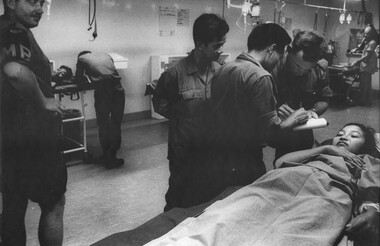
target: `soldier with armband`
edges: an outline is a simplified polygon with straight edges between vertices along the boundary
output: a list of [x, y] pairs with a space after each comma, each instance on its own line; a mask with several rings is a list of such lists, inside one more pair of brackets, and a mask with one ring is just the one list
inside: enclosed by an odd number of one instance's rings
[[3, 0], [4, 8], [4, 15], [0, 16], [1, 48], [0, 56], [1, 74], [1, 135], [2, 147], [1, 151], [2, 193], [2, 214], [1, 237], [4, 245], [26, 245], [25, 216], [28, 200], [38, 203], [41, 209], [41, 213], [38, 232], [41, 245], [62, 245], [63, 237], [63, 216], [67, 178], [66, 164], [61, 160], [59, 148], [59, 134], [62, 106], [54, 97], [51, 86], [51, 71], [49, 61], [37, 43], [30, 29], [38, 26], [43, 13], [44, 0]]

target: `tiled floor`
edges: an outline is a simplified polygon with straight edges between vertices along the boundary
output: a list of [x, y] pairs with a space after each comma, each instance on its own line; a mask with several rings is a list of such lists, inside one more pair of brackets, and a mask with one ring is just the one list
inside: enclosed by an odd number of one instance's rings
[[[126, 164], [120, 168], [112, 170], [108, 170], [99, 165], [91, 164], [84, 164], [76, 165], [68, 167], [69, 177], [64, 221], [65, 225], [65, 234], [64, 245], [87, 245], [113, 233], [133, 228], [162, 212], [164, 204], [164, 195], [167, 189], [168, 171], [166, 156], [167, 123], [153, 119], [127, 123], [123, 125], [123, 144], [118, 154], [125, 159]], [[330, 122], [328, 127], [315, 130], [315, 137], [319, 142], [332, 137], [345, 123], [354, 121], [370, 125], [379, 131], [379, 102], [377, 99], [371, 107], [347, 107], [340, 105], [334, 105], [322, 116]], [[37, 232], [39, 209], [36, 204], [30, 203], [26, 218], [28, 237], [28, 245], [38, 245]], [[100, 155], [100, 151], [96, 133], [96, 129], [90, 129], [88, 139], [90, 152], [95, 156]], [[269, 169], [272, 167], [273, 149], [265, 148], [265, 160]]]

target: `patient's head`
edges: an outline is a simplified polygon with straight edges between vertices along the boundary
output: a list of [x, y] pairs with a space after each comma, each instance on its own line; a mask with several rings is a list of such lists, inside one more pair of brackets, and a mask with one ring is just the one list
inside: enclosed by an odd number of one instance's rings
[[344, 148], [351, 152], [355, 154], [373, 154], [376, 150], [375, 145], [376, 147], [375, 137], [374, 135], [376, 131], [372, 128], [359, 123], [348, 123], [341, 129], [333, 139], [332, 144], [336, 146]]

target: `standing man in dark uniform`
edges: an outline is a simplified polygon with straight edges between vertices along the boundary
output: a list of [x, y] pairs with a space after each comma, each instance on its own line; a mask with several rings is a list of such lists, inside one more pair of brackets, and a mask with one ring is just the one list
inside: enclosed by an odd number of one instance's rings
[[[288, 47], [283, 57], [272, 71], [272, 75], [278, 90], [276, 97], [279, 106], [278, 111], [281, 118], [287, 118], [293, 111], [302, 107], [306, 110], [310, 118], [317, 118], [325, 112], [329, 105], [329, 100], [333, 94], [329, 86], [328, 74], [327, 72], [328, 62], [322, 58], [327, 48], [327, 45], [323, 37], [316, 33], [311, 31], [301, 31], [297, 33], [292, 42]], [[279, 132], [275, 139], [276, 143], [272, 144], [276, 149], [276, 159], [287, 153], [310, 148], [314, 145], [314, 136], [312, 130], [294, 131], [290, 129], [288, 130]], [[287, 109], [284, 109], [285, 105]]]
[[209, 107], [211, 120], [208, 121], [211, 138], [207, 159], [199, 167], [199, 180], [196, 184], [204, 202], [212, 199], [228, 187], [248, 185], [266, 173], [265, 164], [263, 160], [263, 149], [267, 140], [268, 132], [276, 130], [292, 129], [296, 125], [307, 121], [306, 110], [300, 109], [282, 121], [278, 116], [276, 110], [276, 100], [274, 95], [275, 85], [269, 72], [278, 63], [284, 52], [285, 46], [289, 44], [291, 40], [285, 29], [275, 23], [267, 23], [255, 26], [249, 36], [247, 41], [248, 51], [241, 54], [234, 60], [221, 67], [215, 74], [211, 83], [211, 98]]
[[175, 207], [188, 207], [193, 205], [193, 201], [185, 193], [190, 180], [189, 171], [194, 163], [193, 157], [197, 155], [196, 152], [199, 147], [201, 116], [205, 106], [205, 102], [211, 95], [210, 81], [216, 70], [220, 65], [216, 62], [222, 53], [222, 48], [226, 40], [226, 35], [229, 30], [229, 27], [225, 20], [214, 14], [203, 14], [196, 19], [193, 28], [193, 36], [195, 47], [187, 57], [181, 60], [175, 65], [167, 70], [160, 76], [153, 99], [154, 108], [156, 112], [169, 119], [169, 129], [168, 154], [170, 175], [169, 182], [169, 187], [165, 197], [166, 201], [165, 211]]
[[93, 53], [89, 51], [83, 51], [78, 54], [78, 58], [75, 79], [79, 81], [84, 79], [86, 75], [92, 84], [94, 82], [95, 90], [94, 94], [96, 115], [99, 128], [99, 138], [103, 153], [101, 160], [105, 166], [105, 167], [110, 169], [118, 167], [124, 164], [124, 160], [120, 158], [116, 158], [116, 152], [120, 149], [121, 143], [121, 124], [124, 112], [125, 102], [125, 97], [124, 90], [120, 81], [121, 79], [117, 71], [111, 56], [105, 53]]
[[67, 178], [66, 164], [61, 160], [59, 148], [60, 115], [63, 111], [60, 103], [54, 99], [51, 87], [51, 70], [48, 58], [43, 53], [30, 30], [38, 25], [43, 13], [43, 0], [4, 0], [4, 15], [0, 16], [1, 48], [1, 109], [2, 171], [2, 190], [3, 206], [1, 232], [2, 244], [9, 245], [26, 245], [26, 235], [24, 218], [29, 199], [39, 205], [41, 209], [41, 214], [38, 234], [41, 245], [62, 245], [63, 237], [63, 216]]

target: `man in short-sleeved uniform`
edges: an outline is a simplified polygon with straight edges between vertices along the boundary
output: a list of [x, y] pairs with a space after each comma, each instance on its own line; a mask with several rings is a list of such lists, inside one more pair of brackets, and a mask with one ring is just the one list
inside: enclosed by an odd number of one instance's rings
[[39, 234], [40, 243], [45, 245], [62, 244], [63, 236], [63, 214], [67, 177], [66, 165], [61, 159], [59, 148], [59, 136], [61, 105], [54, 98], [50, 84], [51, 70], [48, 58], [43, 53], [29, 28], [37, 26], [42, 13], [42, 1], [33, 1], [20, 0], [16, 1], [4, 1], [5, 13], [0, 19], [1, 45], [1, 115], [2, 163], [2, 191], [3, 203], [1, 235], [4, 245], [25, 245], [26, 238], [24, 218], [28, 203], [28, 199], [39, 204], [41, 211]]
[[286, 120], [282, 121], [277, 115], [276, 108], [276, 100], [273, 93], [275, 89], [273, 81], [269, 71], [276, 65], [284, 51], [284, 47], [290, 43], [291, 39], [284, 29], [277, 24], [267, 23], [255, 27], [248, 38], [248, 51], [239, 55], [235, 61], [227, 63], [218, 70], [214, 76], [211, 83], [210, 120], [208, 121], [211, 138], [209, 145], [210, 151], [207, 159], [200, 168], [202, 171], [197, 184], [204, 200], [209, 200], [230, 186], [243, 186], [251, 183], [267, 172], [264, 164], [262, 150], [266, 141], [267, 132], [275, 129], [292, 128], [304, 115], [303, 110], [299, 110]]
[[200, 126], [202, 112], [205, 108], [206, 99], [210, 97], [210, 81], [216, 70], [219, 66], [216, 62], [222, 52], [221, 49], [226, 40], [226, 35], [229, 30], [227, 23], [217, 15], [213, 14], [202, 14], [195, 22], [193, 28], [193, 36], [195, 47], [189, 55], [167, 70], [160, 76], [153, 99], [156, 112], [169, 119], [168, 157], [170, 174], [169, 181], [169, 187], [165, 197], [166, 201], [165, 211], [169, 210], [175, 207], [189, 207], [194, 205], [194, 199], [198, 194], [190, 194], [185, 192], [189, 185], [190, 179], [195, 178], [189, 176], [189, 171], [194, 165], [196, 153], [199, 148]]

